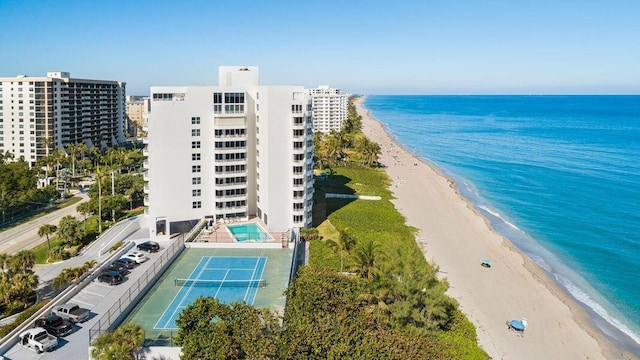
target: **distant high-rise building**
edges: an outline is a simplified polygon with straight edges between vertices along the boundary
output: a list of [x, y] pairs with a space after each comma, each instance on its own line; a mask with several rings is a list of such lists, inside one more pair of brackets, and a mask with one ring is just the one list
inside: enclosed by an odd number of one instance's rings
[[125, 141], [126, 118], [125, 111], [125, 83], [117, 81], [91, 80], [71, 78], [69, 72], [48, 72], [46, 77], [36, 77], [20, 76], [12, 78], [0, 78], [0, 152], [10, 151], [17, 158], [23, 157], [32, 167], [36, 161], [47, 155], [54, 149], [64, 149], [67, 144], [85, 143], [89, 148], [96, 146], [103, 148], [117, 146]]
[[143, 96], [126, 96], [126, 111], [129, 122], [129, 134], [132, 136], [136, 136], [138, 129], [144, 128], [147, 124], [147, 117], [149, 110], [150, 102], [149, 97]]
[[311, 226], [313, 189], [313, 141], [311, 103], [302, 86], [259, 86], [257, 67], [219, 67], [219, 86], [151, 87], [151, 103], [145, 152], [148, 156], [144, 204], [148, 206], [151, 238], [187, 231], [197, 221], [204, 218], [218, 219], [259, 217], [272, 231], [283, 232], [295, 227]]
[[307, 89], [307, 93], [311, 96], [313, 111], [313, 124], [314, 132], [330, 133], [332, 131], [340, 131], [344, 122], [348, 117], [348, 104], [349, 94], [343, 94], [340, 90], [331, 88], [325, 84], [315, 89]]

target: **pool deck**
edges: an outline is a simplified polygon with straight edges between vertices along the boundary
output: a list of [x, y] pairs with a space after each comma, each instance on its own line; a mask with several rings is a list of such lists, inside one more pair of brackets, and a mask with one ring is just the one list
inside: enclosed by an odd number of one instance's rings
[[[200, 246], [194, 245], [199, 243], [220, 244], [234, 244], [243, 245], [237, 247], [250, 247], [265, 248], [288, 247], [289, 239], [289, 232], [277, 232], [269, 231], [267, 226], [261, 222], [259, 218], [254, 218], [249, 220], [239, 219], [227, 219], [227, 221], [220, 221], [211, 226], [202, 230], [196, 239], [192, 243], [193, 245], [187, 247], [217, 247], [215, 246]], [[241, 242], [237, 241], [227, 226], [248, 224], [249, 223], [256, 223], [261, 229], [269, 234], [272, 239], [265, 241], [252, 241], [250, 240]], [[268, 246], [256, 246], [253, 244], [263, 244]], [[216, 246], [229, 248], [237, 246]]]

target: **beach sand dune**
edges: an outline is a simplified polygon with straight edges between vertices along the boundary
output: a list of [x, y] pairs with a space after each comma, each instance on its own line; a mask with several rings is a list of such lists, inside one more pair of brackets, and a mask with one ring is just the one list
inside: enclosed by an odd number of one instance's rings
[[[380, 123], [371, 118], [367, 110], [363, 108], [363, 97], [355, 101], [356, 108], [362, 116], [363, 132], [372, 140], [380, 144], [382, 151], [381, 159], [391, 180], [395, 206], [407, 219], [408, 224], [419, 229], [418, 238], [427, 259], [440, 267], [440, 274], [448, 279], [450, 286], [448, 294], [459, 302], [461, 309], [476, 326], [480, 345], [493, 359], [610, 359], [633, 358], [627, 354], [622, 354], [596, 329], [584, 310], [537, 265], [515, 248], [513, 244], [491, 228], [487, 220], [478, 213], [468, 201], [461, 197], [452, 181], [393, 142]], [[528, 325], [523, 337], [508, 329], [507, 320], [528, 318]], [[481, 261], [486, 258], [491, 260], [491, 268], [481, 267]]]

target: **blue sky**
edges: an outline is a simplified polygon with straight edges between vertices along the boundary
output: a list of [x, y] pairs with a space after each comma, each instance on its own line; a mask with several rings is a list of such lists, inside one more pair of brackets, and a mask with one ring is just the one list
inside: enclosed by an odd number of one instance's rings
[[117, 1], [18, 1], [0, 0], [0, 76], [30, 75], [43, 76], [48, 71], [69, 71], [73, 77], [126, 81], [128, 94], [147, 94], [151, 85], [216, 85], [219, 65], [239, 65], [260, 66], [261, 84], [292, 84], [313, 87], [324, 83], [351, 93], [378, 94], [640, 94], [640, 0], [583, 1], [565, 0], [494, 1], [434, 0], [412, 1]]

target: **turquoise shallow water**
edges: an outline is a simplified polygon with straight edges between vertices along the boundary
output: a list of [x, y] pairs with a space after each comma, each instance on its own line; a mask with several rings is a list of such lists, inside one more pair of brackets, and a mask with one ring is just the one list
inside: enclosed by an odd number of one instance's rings
[[460, 190], [490, 220], [495, 228], [509, 238], [530, 257], [546, 270], [588, 310], [597, 325], [612, 339], [640, 356], [640, 96], [367, 96], [365, 105], [374, 117], [383, 123], [398, 142], [418, 156], [434, 164], [455, 180]]

